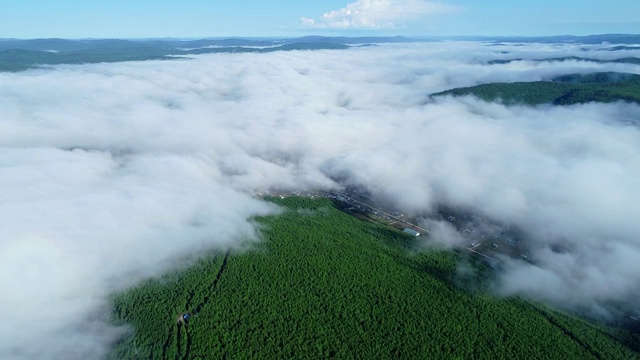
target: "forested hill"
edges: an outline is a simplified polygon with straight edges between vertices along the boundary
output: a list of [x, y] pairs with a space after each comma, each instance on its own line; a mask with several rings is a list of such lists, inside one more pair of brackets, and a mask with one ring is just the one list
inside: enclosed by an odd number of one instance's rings
[[[216, 253], [205, 255], [193, 267], [147, 282], [113, 298], [115, 324], [130, 325], [132, 331], [115, 346], [109, 358], [117, 359], [379, 359], [639, 359], [637, 334], [620, 328], [609, 328], [517, 299], [498, 299], [474, 287], [489, 274], [464, 254], [445, 251], [409, 251], [425, 238], [416, 238], [386, 226], [371, 223], [338, 211], [330, 201], [293, 197], [272, 199], [285, 209], [283, 214], [257, 219], [264, 238], [252, 249], [237, 253]], [[478, 271], [455, 272], [460, 263]], [[178, 325], [177, 318], [187, 313], [190, 319]]]
[[453, 89], [430, 95], [434, 97], [445, 96], [463, 96], [472, 95], [489, 102], [501, 102], [508, 105], [518, 104], [533, 105], [547, 104], [562, 105], [568, 105], [592, 102], [601, 102], [605, 103], [619, 101], [626, 101], [640, 103], [640, 75], [622, 73], [606, 72], [607, 73], [573, 74], [557, 77], [549, 81], [502, 83], [492, 83]]
[[296, 38], [225, 38], [179, 39], [166, 38], [156, 39], [60, 39], [56, 38], [42, 39], [0, 39], [0, 71], [20, 71], [38, 67], [43, 65], [76, 64], [167, 59], [175, 59], [175, 56], [184, 56], [211, 53], [261, 53], [292, 50], [343, 50], [351, 47], [383, 43], [400, 43], [421, 41], [400, 36], [392, 37], [339, 37], [305, 36]]
[[20, 71], [45, 65], [99, 63], [167, 59], [173, 59], [177, 56], [183, 56], [213, 53], [263, 53], [279, 51], [300, 50], [340, 50], [349, 48], [348, 45], [329, 43], [290, 43], [272, 46], [242, 46], [204, 47], [188, 49], [156, 46], [128, 46], [98, 47], [80, 50], [64, 51], [31, 50], [23, 49], [9, 49], [0, 51], [0, 71]]
[[[521, 61], [544, 62], [554, 62], [577, 61], [582, 61], [599, 63], [603, 64], [608, 63], [633, 64], [640, 64], [640, 58], [636, 57], [627, 57], [615, 59], [605, 60], [573, 56], [566, 57], [547, 58], [537, 59], [523, 59], [521, 58], [509, 59], [491, 60], [486, 63], [490, 65], [503, 64], [508, 64], [512, 62]], [[607, 49], [609, 51], [613, 51], [615, 50]]]

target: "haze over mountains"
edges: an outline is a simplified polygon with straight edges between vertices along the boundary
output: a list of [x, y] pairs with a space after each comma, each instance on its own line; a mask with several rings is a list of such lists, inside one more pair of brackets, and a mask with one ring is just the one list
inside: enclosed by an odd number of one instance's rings
[[[400, 36], [390, 37], [341, 37], [307, 36], [295, 38], [246, 38], [176, 39], [142, 39], [134, 40], [112, 39], [85, 39], [71, 40], [54, 38], [25, 40], [15, 39], [0, 39], [0, 71], [19, 71], [44, 65], [69, 64], [171, 59], [177, 56], [185, 56], [210, 53], [243, 52], [266, 52], [296, 50], [343, 50], [353, 46], [369, 45], [379, 43], [405, 43], [451, 41], [484, 41], [499, 45], [503, 42], [518, 43], [523, 44], [528, 43], [605, 44], [609, 42], [629, 44], [640, 43], [640, 37], [636, 35], [597, 35], [593, 36], [523, 37], [431, 37], [412, 38]], [[609, 61], [640, 64], [640, 58], [627, 58], [611, 60], [603, 60], [583, 58], [574, 55], [571, 59], [557, 58], [551, 60]], [[523, 60], [511, 58], [507, 60], [490, 60], [489, 64]], [[607, 50], [635, 50], [631, 47], [607, 47]]]
[[[573, 74], [612, 73], [640, 75], [638, 63], [578, 60], [573, 57], [603, 60], [640, 57], [637, 46], [615, 47], [640, 41], [612, 37], [608, 45], [591, 38], [549, 43], [449, 41], [406, 43], [404, 39], [306, 40], [275, 44], [270, 40], [204, 40], [190, 43], [142, 42], [162, 60], [119, 62], [141, 43], [116, 40], [98, 41], [117, 62], [79, 65], [64, 64], [42, 67], [28, 56], [21, 71], [0, 73], [0, 288], [8, 289], [0, 299], [0, 307], [9, 310], [0, 323], [0, 358], [57, 358], [71, 354], [104, 354], [122, 331], [107, 324], [109, 296], [144, 279], [183, 265], [206, 249], [237, 249], [258, 239], [252, 217], [280, 211], [252, 194], [270, 190], [338, 189], [348, 185], [366, 189], [378, 200], [426, 218], [440, 205], [458, 208], [524, 232], [534, 263], [507, 259], [492, 292], [501, 296], [520, 296], [607, 317], [610, 304], [635, 306], [640, 293], [640, 221], [640, 128], [640, 105], [628, 101], [592, 102], [567, 106], [510, 106], [469, 96], [429, 98], [431, 93], [483, 84], [546, 81]], [[46, 40], [20, 43], [26, 53], [96, 52], [93, 41]], [[425, 247], [462, 247], [458, 237], [448, 229], [425, 239]], [[221, 54], [206, 46], [246, 47], [290, 46], [292, 51], [225, 51]], [[185, 49], [191, 60], [165, 59], [179, 47], [203, 48], [204, 55]], [[0, 41], [0, 58], [17, 55], [10, 41]], [[312, 51], [293, 50], [299, 44], [321, 44]], [[565, 61], [535, 61], [550, 57], [565, 57]], [[523, 59], [489, 65], [490, 60]], [[445, 225], [425, 222], [435, 231]], [[373, 47], [345, 46], [377, 42]]]

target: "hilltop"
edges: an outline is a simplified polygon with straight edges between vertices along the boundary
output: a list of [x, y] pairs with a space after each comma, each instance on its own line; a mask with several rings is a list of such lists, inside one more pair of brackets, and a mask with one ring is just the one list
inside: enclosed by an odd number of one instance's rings
[[619, 101], [626, 101], [640, 103], [640, 75], [610, 72], [603, 73], [571, 74], [557, 77], [549, 81], [480, 84], [476, 86], [457, 88], [433, 94], [430, 97], [452, 96], [456, 97], [463, 96], [475, 96], [485, 101], [491, 102], [496, 101], [509, 105], [519, 104], [530, 105], [550, 104], [559, 105], [569, 105], [592, 102], [601, 102], [605, 103]]

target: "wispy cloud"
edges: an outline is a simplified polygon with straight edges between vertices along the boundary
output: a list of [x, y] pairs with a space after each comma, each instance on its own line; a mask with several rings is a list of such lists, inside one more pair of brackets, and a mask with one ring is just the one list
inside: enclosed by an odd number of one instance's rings
[[358, 0], [348, 4], [343, 8], [325, 13], [319, 18], [314, 18], [302, 17], [300, 20], [301, 25], [306, 28], [351, 29], [392, 29], [404, 26], [404, 22], [417, 19], [428, 14], [440, 14], [461, 11], [461, 7], [449, 5], [443, 3], [421, 0]]

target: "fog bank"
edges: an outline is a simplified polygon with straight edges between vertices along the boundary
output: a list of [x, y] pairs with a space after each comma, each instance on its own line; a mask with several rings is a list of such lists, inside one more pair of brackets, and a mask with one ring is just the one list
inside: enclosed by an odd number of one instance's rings
[[[378, 198], [415, 213], [430, 213], [437, 205], [457, 206], [523, 229], [532, 240], [537, 265], [511, 261], [496, 287], [499, 294], [527, 296], [569, 306], [595, 308], [609, 301], [629, 302], [640, 297], [640, 220], [640, 131], [628, 121], [640, 122], [640, 106], [626, 103], [577, 105], [569, 107], [507, 107], [468, 98], [430, 100], [427, 95], [454, 87], [497, 81], [533, 81], [576, 72], [609, 71], [640, 73], [639, 65], [577, 62], [539, 63], [525, 61], [501, 65], [485, 65], [483, 61], [498, 58], [497, 48], [477, 43], [428, 43], [359, 48], [342, 51], [298, 51], [263, 54], [223, 54], [199, 56], [190, 61], [156, 61], [61, 67], [0, 75], [0, 259], [0, 307], [9, 310], [0, 326], [0, 358], [100, 358], [119, 331], [104, 324], [108, 296], [147, 277], [160, 274], [182, 257], [214, 248], [233, 248], [245, 241], [258, 241], [250, 218], [277, 211], [251, 194], [275, 188], [293, 190], [338, 188], [347, 184], [367, 188]], [[550, 45], [504, 46], [500, 48], [524, 59], [548, 54]], [[571, 45], [553, 48], [554, 57], [569, 56], [581, 50]], [[612, 56], [593, 46], [594, 56]], [[551, 250], [560, 242], [565, 252]]]

